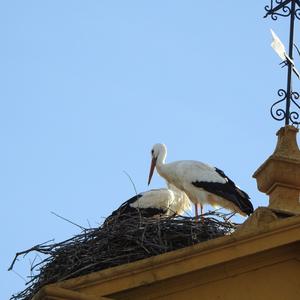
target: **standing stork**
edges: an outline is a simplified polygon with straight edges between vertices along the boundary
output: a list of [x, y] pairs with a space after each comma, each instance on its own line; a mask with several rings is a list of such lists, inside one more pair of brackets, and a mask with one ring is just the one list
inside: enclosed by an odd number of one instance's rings
[[108, 217], [105, 222], [109, 221], [112, 217], [117, 216], [120, 218], [130, 218], [130, 216], [138, 213], [142, 216], [148, 218], [168, 216], [179, 215], [183, 213], [191, 208], [191, 201], [184, 192], [178, 189], [174, 186], [168, 183], [168, 188], [154, 189], [144, 192], [138, 194], [134, 196], [125, 202]]
[[200, 203], [201, 213], [203, 203], [207, 203], [215, 207], [218, 206], [228, 209], [234, 213], [238, 213], [244, 216], [253, 213], [253, 207], [249, 197], [246, 192], [237, 187], [233, 181], [226, 176], [224, 172], [219, 169], [203, 163], [201, 162], [188, 160], [165, 163], [167, 152], [167, 147], [163, 144], [155, 144], [151, 151], [152, 159], [148, 182], [149, 186], [155, 167], [160, 176], [164, 178], [168, 183], [173, 185], [185, 192], [190, 199], [195, 205], [196, 218], [198, 218], [198, 206]]

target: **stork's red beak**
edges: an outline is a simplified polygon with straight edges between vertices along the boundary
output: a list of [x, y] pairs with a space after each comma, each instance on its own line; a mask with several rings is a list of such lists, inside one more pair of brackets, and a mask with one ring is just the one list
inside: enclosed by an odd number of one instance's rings
[[154, 168], [155, 170], [156, 162], [157, 158], [155, 158], [153, 157], [151, 162], [150, 173], [149, 171], [148, 185], [150, 184], [152, 176], [153, 176]]

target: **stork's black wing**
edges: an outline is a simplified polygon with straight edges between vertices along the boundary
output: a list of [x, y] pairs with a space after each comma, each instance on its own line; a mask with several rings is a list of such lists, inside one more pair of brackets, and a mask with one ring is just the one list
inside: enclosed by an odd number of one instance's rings
[[197, 187], [202, 188], [206, 191], [221, 197], [233, 203], [243, 212], [249, 215], [253, 212], [253, 206], [247, 193], [240, 189], [235, 184], [231, 179], [227, 177], [223, 171], [215, 167], [215, 171], [226, 180], [226, 183], [199, 181], [192, 182], [193, 185]]
[[133, 204], [141, 198], [143, 197], [143, 193], [141, 193], [134, 196], [122, 204], [119, 208], [112, 212], [110, 216], [106, 218], [105, 223], [106, 223], [111, 220], [117, 218], [118, 220], [122, 220], [130, 218], [134, 216], [139, 215], [143, 217], [148, 218], [166, 213], [166, 210], [159, 208], [150, 207], [146, 208], [142, 208], [132, 207], [131, 205]]

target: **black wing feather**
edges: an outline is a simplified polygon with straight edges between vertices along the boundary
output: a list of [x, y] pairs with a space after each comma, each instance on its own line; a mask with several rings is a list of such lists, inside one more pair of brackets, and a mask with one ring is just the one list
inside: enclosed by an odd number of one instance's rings
[[219, 196], [227, 200], [232, 202], [243, 212], [249, 215], [253, 212], [253, 207], [248, 194], [236, 186], [234, 182], [229, 178], [226, 175], [221, 169], [215, 168], [215, 171], [226, 180], [226, 183], [210, 182], [200, 181], [192, 182], [193, 185], [197, 187], [202, 188], [208, 192]]
[[147, 208], [138, 208], [130, 206], [143, 196], [142, 192], [141, 194], [136, 195], [131, 198], [122, 204], [119, 208], [112, 212], [110, 216], [106, 218], [105, 223], [106, 223], [115, 218], [122, 219], [122, 220], [130, 218], [133, 216], [140, 215], [143, 217], [148, 218], [152, 217], [156, 215], [160, 215], [166, 213], [166, 210], [165, 210], [161, 208], [151, 208], [153, 207]]

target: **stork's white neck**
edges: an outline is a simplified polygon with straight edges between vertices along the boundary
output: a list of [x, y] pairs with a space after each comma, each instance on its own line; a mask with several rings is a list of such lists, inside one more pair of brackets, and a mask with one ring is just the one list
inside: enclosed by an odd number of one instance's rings
[[163, 165], [165, 164], [166, 157], [167, 155], [167, 151], [165, 147], [161, 147], [160, 149], [160, 153], [159, 151], [156, 162], [156, 167], [159, 168]]
[[158, 173], [164, 178], [168, 181], [168, 177], [165, 171], [167, 165], [165, 163], [166, 158], [167, 154], [167, 151], [165, 147], [163, 147], [160, 149], [160, 153], [159, 151], [156, 162], [156, 168]]

